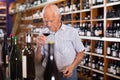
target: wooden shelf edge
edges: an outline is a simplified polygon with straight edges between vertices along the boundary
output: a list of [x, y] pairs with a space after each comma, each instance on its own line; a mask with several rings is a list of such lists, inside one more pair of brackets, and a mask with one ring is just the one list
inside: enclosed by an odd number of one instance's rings
[[113, 38], [101, 37], [96, 37], [84, 36], [80, 36], [81, 40], [82, 39], [95, 40], [105, 41], [116, 42], [120, 42], [120, 38]]
[[113, 77], [119, 79], [120, 79], [120, 77], [109, 73], [106, 73], [107, 76]]
[[110, 6], [119, 5], [120, 4], [120, 0], [119, 2], [115, 2], [107, 3], [106, 6]]
[[120, 58], [110, 57], [112, 56], [106, 56], [106, 58], [111, 59], [117, 60], [120, 61]]
[[66, 0], [54, 0], [56, 1], [45, 2], [36, 6], [28, 8], [24, 10], [19, 11], [14, 13], [10, 13], [11, 15], [17, 13], [21, 12], [25, 12], [25, 11], [34, 9], [42, 7], [48, 4], [53, 4], [58, 3]]

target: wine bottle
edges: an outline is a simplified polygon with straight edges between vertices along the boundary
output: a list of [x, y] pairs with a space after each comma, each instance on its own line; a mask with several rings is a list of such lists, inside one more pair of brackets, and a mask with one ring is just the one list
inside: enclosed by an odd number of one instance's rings
[[61, 80], [59, 78], [59, 74], [56, 64], [54, 56], [54, 43], [53, 42], [49, 42], [48, 45], [48, 57], [46, 67], [44, 73], [44, 80]]
[[8, 49], [7, 36], [7, 34], [5, 32], [4, 39], [4, 40], [2, 48], [2, 58], [3, 66], [2, 64], [4, 73], [4, 78], [7, 78], [9, 74], [7, 73], [9, 72], [8, 67], [8, 62], [9, 62], [8, 58], [9, 60], [8, 56], [9, 58], [8, 54], [9, 56]]
[[20, 52], [17, 44], [17, 40], [18, 40], [16, 36], [13, 38], [13, 43], [14, 41], [13, 46], [13, 50], [11, 51], [10, 62], [10, 76], [11, 80], [22, 80], [22, 56]]
[[34, 80], [35, 78], [35, 58], [34, 60], [35, 56], [34, 51], [31, 44], [31, 34], [27, 34], [26, 37], [26, 41], [27, 45], [23, 50], [22, 63], [23, 76], [24, 80]]
[[120, 76], [120, 61], [117, 61], [116, 64], [116, 75], [119, 76]]
[[5, 80], [3, 69], [3, 67], [1, 63], [0, 66], [0, 78], [1, 80]]
[[5, 68], [8, 64], [8, 48], [7, 39], [7, 35], [5, 33], [4, 38], [4, 40], [2, 48], [2, 60], [4, 64]]
[[[5, 80], [4, 73], [3, 68], [4, 70], [2, 59], [2, 53], [0, 53], [0, 78], [1, 80]], [[0, 52], [2, 47], [0, 44]]]
[[12, 48], [13, 50], [13, 40], [14, 34], [10, 34], [10, 39], [11, 37], [9, 48], [9, 56], [11, 53]]
[[112, 46], [111, 51], [112, 55], [110, 56], [114, 57], [117, 57], [117, 50], [116, 52], [117, 47], [117, 43], [114, 43]]

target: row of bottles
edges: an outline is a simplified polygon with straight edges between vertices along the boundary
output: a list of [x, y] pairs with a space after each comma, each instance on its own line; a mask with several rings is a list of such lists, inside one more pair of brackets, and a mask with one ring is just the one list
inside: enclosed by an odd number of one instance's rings
[[82, 9], [89, 9], [90, 7], [90, 0], [89, 1], [87, 0], [82, 0]]
[[95, 69], [102, 71], [104, 70], [104, 59], [100, 57], [94, 57], [94, 59], [92, 61], [92, 68]]
[[97, 37], [103, 37], [104, 33], [103, 35], [103, 27], [104, 27], [102, 22], [98, 23], [96, 23], [92, 28], [92, 30], [91, 33], [92, 31], [91, 35]]
[[85, 49], [86, 52], [90, 52], [91, 50], [91, 41], [89, 40], [84, 40], [83, 42]]
[[91, 59], [90, 55], [85, 54], [85, 55], [82, 61], [81, 60], [81, 65], [87, 66], [90, 67], [91, 65], [91, 61], [90, 63]]
[[[120, 58], [120, 43], [118, 42], [109, 42], [106, 50], [107, 50], [106, 54], [107, 52], [107, 56], [116, 57], [116, 58]], [[97, 54], [104, 55], [104, 42], [102, 41], [95, 41], [95, 47], [93, 52]], [[91, 40], [83, 40], [83, 43], [85, 47], [85, 52], [91, 52]]]
[[2, 48], [2, 58], [3, 66], [2, 64], [4, 74], [3, 72], [3, 75], [4, 79], [1, 80], [5, 80], [10, 77], [11, 80], [22, 80], [24, 77], [24, 80], [34, 80], [35, 76], [35, 69], [34, 54], [34, 50], [32, 49], [31, 42], [31, 37], [29, 33], [27, 36], [26, 34], [26, 44], [27, 44], [25, 48], [23, 50], [21, 54], [21, 51], [18, 45], [18, 37], [17, 37], [13, 35], [11, 35], [11, 42], [8, 48], [7, 36], [5, 34], [4, 37], [4, 42]]
[[103, 23], [102, 22], [94, 24], [94, 27], [93, 25], [91, 30], [91, 24], [90, 23], [86, 23], [80, 24], [80, 29], [79, 34], [82, 36], [90, 36], [99, 37], [103, 37]]
[[118, 58], [120, 58], [120, 43], [114, 42], [112, 42], [108, 44], [107, 51], [107, 55], [110, 56]]
[[[11, 80], [34, 80], [35, 78], [35, 56], [34, 49], [32, 45], [32, 40], [31, 36], [32, 37], [30, 33], [28, 33], [27, 32], [25, 40], [26, 39], [25, 47], [22, 47], [18, 41], [18, 37], [13, 35], [11, 35], [11, 43], [8, 49], [7, 40], [7, 36], [5, 35], [3, 47], [2, 52], [2, 60], [0, 57], [0, 80], [5, 80], [10, 77]], [[59, 73], [57, 68], [56, 63], [54, 59], [54, 42], [49, 42], [48, 45], [48, 57], [46, 67], [44, 73], [44, 80], [59, 80]], [[20, 48], [21, 47], [23, 48]]]
[[[74, 26], [78, 26], [74, 28], [80, 29], [77, 31], [79, 31], [79, 35], [82, 36], [90, 36], [99, 37], [103, 37], [104, 35], [104, 26], [103, 22], [99, 22], [95, 24], [93, 24], [93, 27], [90, 22], [82, 23], [78, 23], [80, 22], [74, 24]], [[106, 29], [106, 37], [116, 38], [120, 38], [120, 25], [119, 20], [117, 21], [118, 20], [111, 22], [113, 23], [108, 23]], [[72, 19], [71, 18], [70, 16], [72, 15], [66, 15], [66, 18], [63, 18], [68, 21]]]
[[95, 5], [99, 5], [104, 3], [104, 0], [93, 0], [92, 4]]
[[[87, 76], [89, 78], [92, 76], [90, 75], [90, 70], [89, 69], [86, 69], [79, 66], [77, 67], [77, 70], [80, 76], [77, 77], [80, 78], [80, 80], [81, 80], [82, 78], [80, 77]], [[79, 80], [79, 79], [78, 80]]]
[[81, 60], [81, 65], [88, 66], [86, 67], [91, 67], [91, 64], [92, 64], [92, 67], [94, 69], [96, 69], [102, 71], [104, 70], [104, 59], [100, 57], [93, 57], [92, 62], [93, 63], [91, 63], [91, 56], [86, 54], [85, 55], [82, 61]]
[[112, 22], [110, 25], [108, 22], [106, 32], [106, 37], [109, 37], [120, 38], [120, 25], [119, 21], [115, 21], [117, 22]]
[[107, 72], [111, 74], [113, 74], [119, 76], [120, 76], [120, 61], [110, 60], [109, 60], [108, 64], [108, 68]]
[[101, 74], [97, 73], [93, 73], [92, 76], [92, 80], [104, 80], [104, 76]]
[[[79, 66], [78, 69], [79, 74], [80, 72], [80, 77], [79, 75], [80, 80], [100, 80], [104, 80], [104, 76], [103, 75], [98, 73], [92, 72], [92, 76], [91, 73], [91, 71], [89, 69], [83, 68]], [[86, 77], [88, 78], [82, 79], [84, 75]]]
[[120, 5], [116, 5], [114, 6], [113, 7], [113, 8], [108, 10], [107, 12], [107, 16], [105, 17], [110, 18], [116, 18], [120, 17]]
[[103, 49], [104, 45], [104, 42], [102, 41], [97, 41], [96, 44], [95, 49], [95, 53], [103, 55], [104, 51], [104, 47]]
[[[12, 9], [11, 13], [17, 12], [16, 11], [21, 11], [30, 8], [30, 7], [34, 7], [41, 4], [42, 3], [46, 2], [47, 0], [34, 0], [33, 2], [32, 0], [28, 0], [18, 5], [18, 4], [16, 4], [16, 9]], [[17, 10], [15, 11], [15, 10]], [[49, 1], [49, 0], [48, 1]]]
[[89, 23], [84, 23], [80, 24], [80, 29], [79, 34], [82, 36], [91, 36], [91, 24]]

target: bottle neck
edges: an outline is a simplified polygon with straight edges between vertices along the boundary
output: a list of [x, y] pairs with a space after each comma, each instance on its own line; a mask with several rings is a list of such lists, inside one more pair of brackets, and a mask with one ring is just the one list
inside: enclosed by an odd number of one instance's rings
[[17, 46], [17, 40], [15, 38], [14, 43], [14, 45]]
[[13, 38], [11, 36], [11, 44], [9, 45], [13, 45], [13, 39], [12, 41]]
[[27, 47], [30, 48], [31, 48], [31, 43], [28, 43], [27, 41]]
[[29, 34], [27, 34], [26, 38], [26, 42], [28, 47], [31, 47], [31, 35]]
[[48, 44], [48, 46], [49, 58], [50, 60], [54, 60], [54, 44]]

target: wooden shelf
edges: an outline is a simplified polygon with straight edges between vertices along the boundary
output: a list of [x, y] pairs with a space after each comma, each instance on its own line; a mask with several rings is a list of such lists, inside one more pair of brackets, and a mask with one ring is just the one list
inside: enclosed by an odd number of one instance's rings
[[119, 2], [115, 2], [109, 3], [106, 4], [107, 8], [109, 6], [119, 5], [120, 4], [120, 0]]
[[104, 55], [101, 55], [96, 53], [92, 53], [93, 56], [101, 57], [104, 58]]
[[105, 41], [114, 42], [120, 42], [120, 39], [118, 38], [113, 38], [101, 37], [94, 37], [84, 36], [80, 36], [81, 40], [82, 39], [95, 40]]
[[89, 9], [83, 9], [85, 10], [80, 10], [80, 12], [89, 12], [91, 10]]
[[104, 19], [94, 19], [91, 21], [97, 21], [95, 22], [100, 21], [104, 21]]
[[85, 66], [84, 66], [80, 64], [78, 66], [82, 67], [83, 68], [91, 70], [90, 69], [92, 68]]
[[120, 79], [120, 77], [109, 73], [106, 73], [107, 76], [113, 77], [119, 79]]
[[83, 52], [86, 54], [90, 55], [92, 53], [90, 52]]
[[100, 8], [106, 6], [103, 4], [101, 5], [96, 5], [91, 7], [91, 9], [95, 9]]
[[116, 20], [120, 20], [119, 16], [118, 18], [107, 18], [107, 20], [112, 21]]
[[4, 17], [8, 16], [5, 14], [0, 14], [0, 16]]
[[93, 69], [92, 70], [92, 71], [102, 74], [103, 74], [105, 73], [99, 70]]
[[1, 10], [5, 9], [6, 11], [6, 6], [0, 6], [0, 10]]
[[106, 56], [107, 59], [111, 59], [120, 61], [120, 58], [113, 57], [109, 56]]

